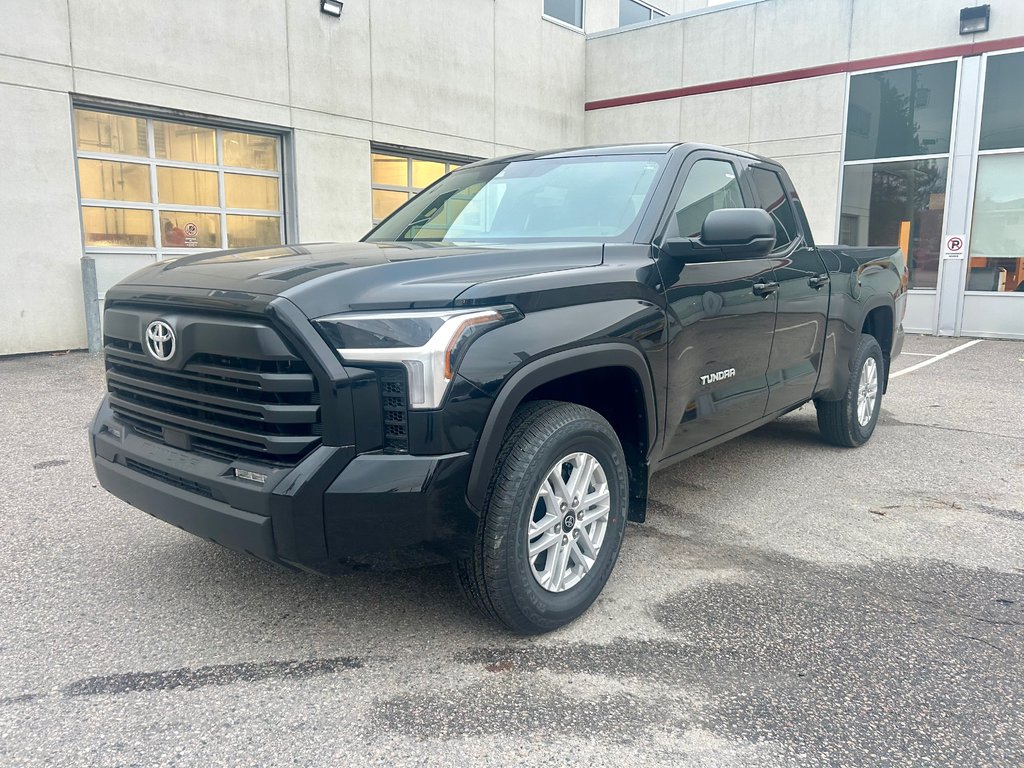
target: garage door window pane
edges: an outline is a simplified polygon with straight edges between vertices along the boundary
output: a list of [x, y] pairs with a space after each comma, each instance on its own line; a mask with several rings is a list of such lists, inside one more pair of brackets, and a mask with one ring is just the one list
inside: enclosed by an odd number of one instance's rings
[[127, 163], [103, 160], [79, 159], [78, 164], [80, 190], [82, 198], [139, 202], [150, 202], [151, 196], [149, 166], [136, 163]]
[[226, 173], [224, 176], [225, 186], [226, 204], [228, 208], [275, 210], [279, 209], [278, 178], [272, 177], [258, 176]]
[[380, 154], [371, 154], [372, 183], [381, 185], [405, 187], [409, 184], [409, 159], [404, 157], [398, 157]]
[[846, 166], [844, 174], [841, 214], [840, 243], [853, 246], [899, 246], [908, 254], [911, 288], [935, 288], [941, 243], [947, 169], [947, 159], [938, 159]]
[[200, 126], [154, 121], [153, 125], [155, 154], [158, 158], [181, 162], [208, 164], [216, 164], [215, 133], [213, 129]]
[[967, 290], [1021, 292], [1024, 302], [1024, 154], [984, 155], [979, 158], [971, 234], [969, 270]]
[[420, 189], [425, 188], [445, 174], [445, 163], [441, 162], [414, 159], [412, 162], [412, 187]]
[[159, 202], [181, 205], [217, 207], [219, 203], [218, 185], [216, 171], [201, 171], [164, 167], [157, 167], [157, 181]]
[[222, 131], [223, 151], [223, 161], [225, 165], [260, 170], [277, 170], [278, 164], [277, 138], [269, 136], [232, 131]]
[[846, 141], [846, 161], [948, 153], [950, 144], [953, 104], [957, 67], [956, 61], [851, 76]]
[[1024, 99], [1022, 95], [1022, 74], [1024, 70], [1024, 52], [989, 57], [987, 66], [981, 129], [980, 149], [985, 150], [1024, 147]]
[[280, 219], [276, 217], [270, 217], [239, 215], [227, 215], [227, 223], [228, 247], [232, 248], [277, 245], [281, 243], [280, 228]]
[[96, 247], [116, 247], [120, 246], [149, 247], [154, 245], [153, 223], [152, 214], [149, 210], [141, 210], [84, 206], [82, 212], [85, 245]]
[[220, 216], [217, 214], [160, 210], [159, 215], [163, 247], [180, 248], [213, 248], [220, 247]]
[[372, 214], [374, 219], [382, 219], [386, 217], [409, 199], [409, 193], [386, 190], [374, 189], [372, 192]]
[[146, 123], [145, 119], [79, 109], [75, 109], [77, 144], [79, 150], [90, 152], [144, 156], [148, 154]]

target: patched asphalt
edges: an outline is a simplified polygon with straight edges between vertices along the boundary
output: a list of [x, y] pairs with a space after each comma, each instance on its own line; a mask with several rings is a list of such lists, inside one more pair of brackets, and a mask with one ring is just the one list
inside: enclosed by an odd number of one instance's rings
[[[0, 428], [6, 439], [0, 512], [0, 765], [594, 765], [746, 766], [947, 765], [1020, 766], [1024, 754], [1024, 343], [985, 341], [892, 381], [876, 436], [863, 449], [841, 450], [821, 443], [810, 407], [664, 471], [653, 480], [648, 523], [630, 526], [616, 572], [594, 607], [575, 624], [541, 638], [515, 639], [477, 617], [462, 601], [447, 568], [327, 578], [283, 571], [204, 542], [130, 508], [98, 488], [88, 460], [86, 428], [103, 389], [101, 360], [81, 353], [0, 359]], [[963, 339], [910, 338], [896, 371], [963, 344]]]

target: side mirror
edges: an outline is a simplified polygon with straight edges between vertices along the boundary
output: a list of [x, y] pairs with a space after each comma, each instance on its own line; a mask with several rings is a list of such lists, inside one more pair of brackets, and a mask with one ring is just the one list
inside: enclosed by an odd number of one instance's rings
[[696, 261], [734, 260], [765, 257], [775, 246], [775, 223], [767, 212], [758, 208], [730, 208], [713, 210], [704, 218], [700, 238], [668, 238], [662, 245], [662, 250], [671, 256]]

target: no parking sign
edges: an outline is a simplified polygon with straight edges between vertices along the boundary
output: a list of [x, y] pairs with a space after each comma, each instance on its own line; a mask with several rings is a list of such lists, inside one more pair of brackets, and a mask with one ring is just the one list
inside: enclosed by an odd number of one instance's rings
[[943, 255], [945, 259], [963, 258], [966, 248], [966, 237], [962, 234], [951, 234], [944, 236]]

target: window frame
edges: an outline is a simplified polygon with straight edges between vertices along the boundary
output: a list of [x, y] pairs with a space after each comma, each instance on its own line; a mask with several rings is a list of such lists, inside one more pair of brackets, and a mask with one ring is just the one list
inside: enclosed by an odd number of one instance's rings
[[[382, 144], [373, 143], [370, 147], [370, 189], [371, 219], [374, 228], [388, 216], [379, 218], [373, 215], [373, 190], [401, 192], [408, 193], [407, 202], [420, 192], [429, 187], [413, 187], [413, 160], [445, 164], [445, 171], [439, 179], [451, 172], [456, 167], [462, 167], [481, 159], [463, 156]], [[401, 186], [378, 183], [373, 180], [373, 155], [384, 155], [406, 159], [406, 186]], [[401, 208], [404, 203], [387, 215], [389, 216]]]
[[[960, 105], [961, 84], [963, 61], [961, 56], [951, 56], [922, 61], [917, 61], [904, 64], [884, 66], [847, 73], [845, 84], [844, 105], [841, 132], [840, 171], [837, 190], [833, 241], [838, 243], [843, 204], [843, 190], [845, 182], [846, 168], [853, 165], [920, 160], [945, 159], [947, 163], [941, 231], [945, 232], [949, 209], [948, 205], [952, 176], [952, 159], [957, 140], [957, 128]], [[855, 160], [846, 160], [848, 120], [852, 78], [861, 75], [893, 71], [942, 63], [951, 61], [956, 63], [951, 119], [949, 151], [945, 153]], [[909, 287], [907, 292], [936, 296], [942, 283], [946, 260], [940, 253], [935, 287]], [[933, 327], [937, 327], [938, 313], [938, 303], [936, 300]]]
[[[99, 101], [72, 99], [71, 106], [72, 144], [83, 252], [89, 254], [138, 255], [153, 255], [157, 261], [199, 253], [228, 249], [228, 216], [239, 215], [278, 219], [279, 238], [282, 245], [294, 241], [292, 206], [293, 193], [285, 180], [291, 178], [287, 161], [290, 156], [290, 132], [281, 128], [193, 115], [179, 112]], [[150, 202], [126, 201], [83, 197], [78, 164], [79, 159], [132, 163], [147, 166], [150, 190]], [[79, 110], [124, 116], [145, 121], [147, 146], [144, 156], [80, 150], [76, 114]], [[96, 208], [142, 210], [151, 212], [153, 228], [153, 246], [100, 246], [87, 244], [82, 212], [85, 207]], [[216, 162], [212, 164], [178, 161], [157, 157], [154, 136], [154, 121], [190, 125], [214, 131]], [[157, 174], [160, 167], [217, 173], [218, 200], [224, 205], [202, 206], [160, 202]], [[182, 213], [215, 214], [219, 219], [219, 243], [211, 247], [168, 246], [163, 243], [160, 222], [160, 211]], [[277, 170], [273, 171], [224, 165], [223, 132], [239, 132], [276, 138]], [[277, 179], [278, 207], [273, 210], [228, 207], [226, 198], [225, 174], [249, 175]]]

